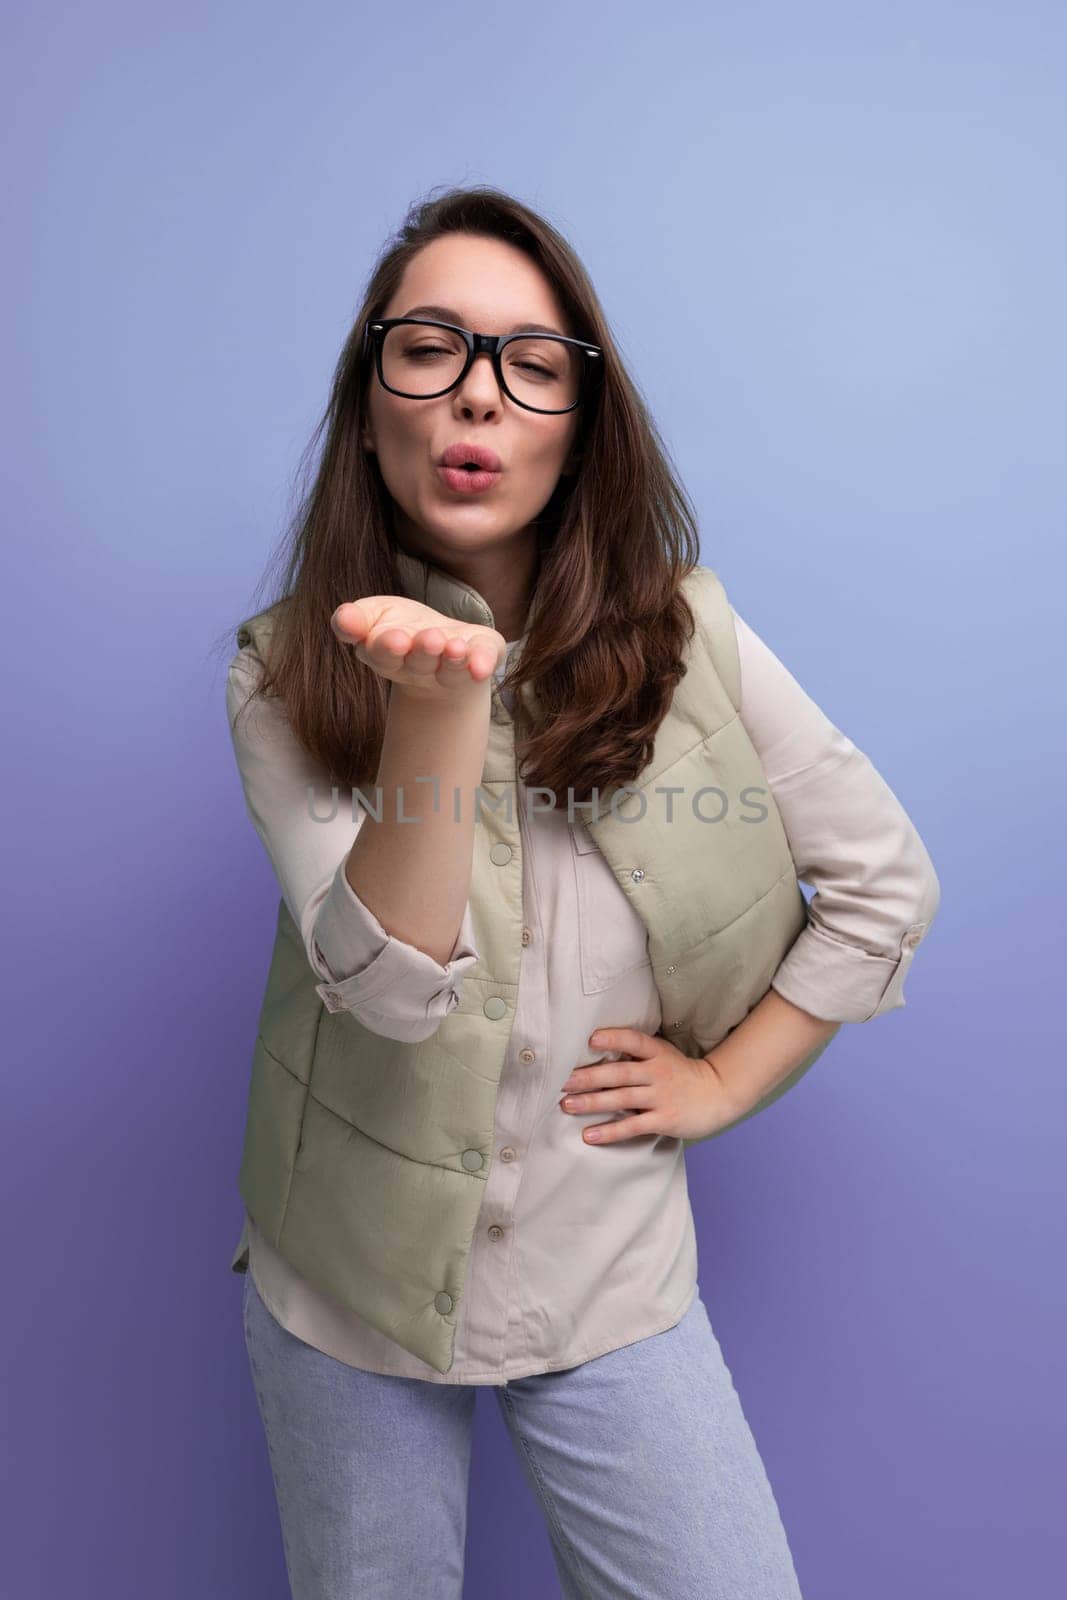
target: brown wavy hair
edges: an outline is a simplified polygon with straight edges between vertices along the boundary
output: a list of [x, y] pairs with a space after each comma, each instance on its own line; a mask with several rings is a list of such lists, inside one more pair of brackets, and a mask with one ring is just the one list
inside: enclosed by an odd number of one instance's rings
[[254, 693], [281, 697], [295, 737], [335, 782], [347, 789], [375, 784], [388, 711], [389, 684], [336, 637], [328, 620], [339, 604], [367, 595], [403, 592], [395, 566], [391, 503], [376, 457], [358, 443], [372, 367], [362, 339], [365, 322], [382, 315], [412, 257], [438, 236], [457, 232], [503, 240], [527, 253], [553, 284], [576, 335], [602, 347], [602, 374], [583, 403], [574, 448], [582, 453], [575, 476], [562, 476], [538, 519], [540, 554], [525, 649], [504, 681], [509, 688], [533, 683], [537, 717], [516, 697], [516, 758], [524, 782], [584, 801], [634, 781], [651, 758], [655, 735], [685, 669], [685, 651], [696, 624], [679, 585], [700, 558], [695, 511], [668, 464], [667, 451], [634, 382], [628, 376], [594, 289], [575, 251], [546, 219], [515, 198], [490, 186], [453, 188], [414, 204], [381, 254], [336, 365], [328, 405], [301, 459], [304, 469], [324, 432], [321, 457], [273, 563], [283, 562], [269, 662]]

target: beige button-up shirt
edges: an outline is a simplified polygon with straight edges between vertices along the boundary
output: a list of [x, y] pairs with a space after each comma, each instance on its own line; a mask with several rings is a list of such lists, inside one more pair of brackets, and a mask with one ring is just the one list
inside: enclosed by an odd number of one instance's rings
[[[442, 1375], [296, 1274], [245, 1213], [243, 1234], [255, 1285], [277, 1319], [294, 1335], [350, 1366], [434, 1382], [488, 1384], [571, 1366], [676, 1325], [697, 1293], [697, 1256], [682, 1140], [648, 1135], [597, 1148], [581, 1139], [582, 1128], [613, 1114], [563, 1112], [561, 1087], [575, 1067], [619, 1054], [591, 1049], [588, 1036], [599, 1026], [631, 1026], [655, 1035], [662, 1021], [643, 925], [581, 820], [569, 825], [565, 809], [532, 813], [517, 777], [516, 808], [523, 844], [524, 928], [516, 1014], [496, 1102], [495, 1147], [459, 1310], [453, 1367]], [[903, 1004], [902, 969], [920, 926], [929, 926], [939, 905], [939, 883], [925, 846], [898, 800], [865, 755], [831, 722], [751, 628], [734, 612], [741, 665], [742, 721], [758, 753], [788, 836], [799, 878], [813, 887], [808, 923], [771, 980], [781, 995], [819, 1018], [860, 1022]], [[348, 884], [343, 864], [364, 815], [332, 804], [329, 782], [297, 743], [277, 702], [257, 702], [233, 725], [260, 669], [247, 647], [231, 661], [227, 693], [230, 726], [246, 801], [315, 970], [326, 984], [346, 981], [346, 1004], [372, 1031], [415, 1040], [456, 1005], [460, 979], [477, 961], [468, 906], [447, 965], [389, 934]]]

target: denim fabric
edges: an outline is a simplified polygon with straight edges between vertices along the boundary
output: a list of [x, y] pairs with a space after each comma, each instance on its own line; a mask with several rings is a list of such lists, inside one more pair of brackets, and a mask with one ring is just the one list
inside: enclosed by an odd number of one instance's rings
[[[491, 1388], [545, 1520], [565, 1600], [802, 1600], [775, 1497], [699, 1292], [676, 1326], [565, 1370], [523, 1377]], [[246, 1347], [271, 1463], [292, 1596], [303, 1600], [462, 1600], [474, 1387], [362, 1371], [339, 1362], [289, 1333], [271, 1315], [248, 1272], [244, 1278], [243, 1316]]]

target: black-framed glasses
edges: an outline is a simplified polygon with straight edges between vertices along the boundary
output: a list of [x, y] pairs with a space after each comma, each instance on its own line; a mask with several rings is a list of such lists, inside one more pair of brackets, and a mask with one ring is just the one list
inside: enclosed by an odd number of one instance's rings
[[499, 387], [519, 406], [536, 412], [561, 413], [572, 411], [580, 403], [593, 376], [602, 372], [602, 349], [589, 342], [557, 334], [519, 332], [505, 335], [478, 334], [454, 324], [416, 317], [367, 321], [364, 338], [373, 344], [376, 371], [383, 388], [403, 398], [437, 398], [451, 391], [463, 381], [476, 357], [483, 352], [491, 357]]

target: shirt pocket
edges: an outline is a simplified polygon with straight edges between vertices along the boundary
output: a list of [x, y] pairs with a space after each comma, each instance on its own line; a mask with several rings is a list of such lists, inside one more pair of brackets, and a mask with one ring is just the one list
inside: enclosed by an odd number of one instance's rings
[[628, 973], [651, 965], [647, 929], [619, 883], [584, 822], [577, 821], [568, 825], [575, 880], [580, 977], [584, 994], [590, 995], [605, 991]]

